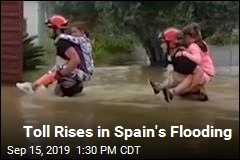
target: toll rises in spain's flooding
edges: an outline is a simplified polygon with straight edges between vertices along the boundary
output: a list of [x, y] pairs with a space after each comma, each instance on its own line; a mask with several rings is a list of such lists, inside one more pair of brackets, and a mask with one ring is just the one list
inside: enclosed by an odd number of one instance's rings
[[[114, 136], [120, 138], [121, 136], [125, 140], [127, 140], [132, 137], [136, 138], [145, 137], [154, 137], [156, 136], [161, 137], [165, 137], [170, 134], [170, 137], [181, 137], [179, 138], [188, 137], [203, 137], [216, 138], [221, 137], [219, 138], [225, 137], [222, 139], [227, 140], [231, 140], [232, 138], [232, 129], [215, 129], [214, 126], [206, 125], [206, 128], [202, 129], [190, 129], [186, 128], [185, 129], [183, 125], [175, 126], [170, 126], [170, 133], [166, 133], [166, 129], [160, 129], [159, 130], [158, 125], [155, 125], [154, 129], [147, 129], [146, 126], [142, 126], [142, 129], [131, 129], [127, 128], [126, 130], [123, 126], [116, 126], [114, 130], [115, 131]], [[68, 128], [68, 126], [54, 126], [54, 134], [56, 138], [59, 137], [93, 137], [93, 129], [78, 129]], [[30, 136], [39, 137], [50, 137], [50, 125], [44, 125], [43, 124], [42, 129], [37, 129], [32, 126], [23, 126], [26, 132], [26, 137], [32, 137]], [[110, 130], [108, 129], [102, 129], [101, 126], [98, 126], [97, 133], [97, 137], [110, 137]]]
[[206, 128], [204, 129], [192, 129], [194, 130], [189, 129], [185, 129], [183, 125], [178, 125], [180, 126], [171, 126], [171, 137], [204, 137], [212, 137], [210, 138], [224, 137], [224, 140], [231, 140], [232, 136], [232, 129], [215, 129], [214, 126], [206, 125]]

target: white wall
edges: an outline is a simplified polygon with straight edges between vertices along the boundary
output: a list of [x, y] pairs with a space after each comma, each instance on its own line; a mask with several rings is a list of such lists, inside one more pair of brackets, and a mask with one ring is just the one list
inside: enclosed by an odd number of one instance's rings
[[39, 2], [37, 1], [24, 1], [24, 17], [26, 20], [26, 25], [27, 33], [29, 33], [29, 35], [39, 35], [39, 19], [38, 21], [39, 17], [38, 13], [39, 9]]

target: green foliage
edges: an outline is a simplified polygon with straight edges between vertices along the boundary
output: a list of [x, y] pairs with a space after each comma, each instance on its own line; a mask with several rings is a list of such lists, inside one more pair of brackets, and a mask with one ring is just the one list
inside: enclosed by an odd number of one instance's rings
[[40, 66], [46, 65], [43, 58], [44, 58], [45, 52], [44, 48], [41, 46], [36, 45], [33, 41], [38, 37], [36, 36], [29, 36], [27, 33], [24, 37], [23, 42], [23, 70], [26, 71], [36, 70], [39, 69]]
[[136, 43], [135, 41], [137, 41], [130, 35], [114, 35], [110, 36], [104, 35], [99, 35], [95, 40], [93, 44], [94, 59], [97, 61], [102, 62], [108, 61], [110, 59], [116, 58], [120, 55], [123, 54], [127, 54], [132, 53], [135, 48], [134, 47]]
[[237, 34], [222, 34], [218, 33], [220, 34], [215, 34], [207, 39], [207, 40], [209, 44], [218, 45], [225, 45], [234, 44], [238, 44], [239, 42], [239, 35]]
[[98, 13], [96, 12], [95, 5], [95, 1], [50, 1], [49, 3], [48, 1], [49, 7], [53, 8], [55, 14], [60, 14], [66, 16], [67, 16], [70, 21], [82, 21], [86, 22], [91, 23], [91, 25], [95, 26], [98, 18]]
[[[203, 37], [206, 38], [211, 36], [216, 33], [227, 33], [238, 25], [239, 13], [239, 1], [162, 1], [89, 1], [83, 1], [79, 2], [75, 1], [56, 1], [54, 6], [56, 13], [61, 13], [75, 20], [81, 20], [90, 21], [94, 27], [94, 34], [97, 39], [103, 39], [103, 42], [96, 42], [100, 47], [104, 43], [111, 45], [106, 39], [112, 40], [111, 36], [119, 38], [119, 35], [131, 35], [140, 41], [150, 59], [152, 64], [160, 61], [164, 61], [164, 58], [158, 58], [161, 54], [160, 50], [157, 47], [157, 36], [160, 31], [167, 27], [171, 26], [182, 27], [191, 22], [196, 22], [200, 24], [203, 33]], [[106, 47], [97, 50], [97, 57], [101, 55], [112, 55], [111, 47]], [[98, 33], [102, 33], [100, 37], [98, 37]], [[107, 36], [111, 38], [101, 38]]]
[[48, 38], [45, 38], [44, 41], [44, 47], [46, 54], [45, 58], [47, 63], [50, 64], [51, 64], [55, 63], [56, 59], [56, 47], [53, 40]]
[[194, 21], [199, 23], [201, 27], [202, 31], [203, 37], [206, 38], [213, 35], [213, 34], [218, 32], [225, 33], [231, 32], [232, 28], [233, 30], [239, 22], [239, 2], [237, 1], [186, 1], [182, 1], [181, 4], [181, 9], [180, 13], [190, 8], [192, 8], [192, 15], [190, 19], [188, 19], [187, 23]]
[[[159, 57], [159, 51], [157, 41], [157, 36], [160, 31], [167, 27], [171, 26], [175, 26], [176, 23], [176, 17], [180, 17], [180, 14], [183, 18], [181, 20], [188, 20], [187, 16], [190, 17], [192, 10], [188, 9], [187, 11], [182, 12], [176, 16], [177, 10], [176, 12], [176, 7], [181, 1], [170, 2], [162, 1], [161, 2], [157, 1], [156, 2], [152, 1], [134, 1], [130, 2], [122, 1], [106, 1], [104, 2], [99, 2], [96, 8], [98, 10], [100, 17], [104, 17], [110, 20], [110, 26], [108, 23], [104, 23], [103, 27], [107, 25], [107, 31], [109, 32], [116, 33], [116, 31], [120, 32], [123, 34], [127, 33], [131, 33], [135, 35], [140, 41], [150, 59], [152, 64], [160, 62], [156, 62], [156, 56]], [[179, 19], [177, 22], [179, 23], [180, 21]]]

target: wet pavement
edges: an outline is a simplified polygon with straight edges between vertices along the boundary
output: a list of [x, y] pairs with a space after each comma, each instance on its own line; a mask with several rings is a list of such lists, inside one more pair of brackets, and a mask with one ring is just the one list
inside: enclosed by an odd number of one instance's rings
[[[225, 156], [229, 158], [239, 156], [239, 76], [225, 76], [219, 75], [209, 87], [208, 92], [211, 101], [205, 102], [200, 102], [184, 100], [176, 97], [171, 104], [166, 103], [161, 94], [155, 96], [145, 80], [150, 77], [156, 80], [162, 80], [163, 74], [163, 70], [146, 68], [135, 66], [130, 67], [107, 67], [97, 68], [96, 72], [92, 80], [87, 83], [82, 94], [72, 98], [60, 98], [52, 95], [51, 89], [34, 95], [27, 95], [20, 92], [14, 87], [1, 87], [1, 117], [2, 133], [1, 137], [2, 141], [1, 145], [2, 151], [8, 145], [24, 146], [39, 145], [43, 146], [50, 145], [72, 145], [71, 149], [76, 151], [76, 146], [81, 145], [132, 145], [141, 145], [140, 158], [144, 158], [147, 153], [148, 158], [172, 157], [181, 157], [181, 155], [188, 159], [192, 154], [195, 158], [204, 157], [217, 157], [222, 158]], [[90, 138], [25, 138], [25, 133], [22, 126], [27, 125], [31, 125], [37, 128], [41, 128], [43, 124], [54, 126], [59, 125], [77, 129], [81, 128], [85, 129], [89, 128], [94, 130], [94, 137]], [[169, 129], [171, 125], [184, 125], [184, 128], [206, 128], [206, 125], [211, 125], [215, 128], [232, 128], [232, 139], [228, 141], [223, 140], [223, 138], [170, 138]], [[141, 128], [145, 125], [148, 128], [153, 128], [156, 124], [160, 128], [167, 129], [167, 137], [163, 138], [130, 138], [127, 142], [120, 138], [114, 138], [114, 126], [121, 126], [128, 128]], [[111, 138], [96, 138], [97, 126], [110, 129], [111, 133]], [[107, 156], [103, 158], [112, 158]]]

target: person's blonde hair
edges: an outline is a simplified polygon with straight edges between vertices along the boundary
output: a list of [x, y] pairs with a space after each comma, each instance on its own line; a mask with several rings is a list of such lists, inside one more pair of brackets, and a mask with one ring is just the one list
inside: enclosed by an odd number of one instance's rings
[[182, 29], [182, 30], [184, 34], [184, 35], [188, 35], [193, 38], [197, 41], [202, 41], [202, 37], [201, 30], [198, 24], [196, 23], [191, 23], [189, 24]]

